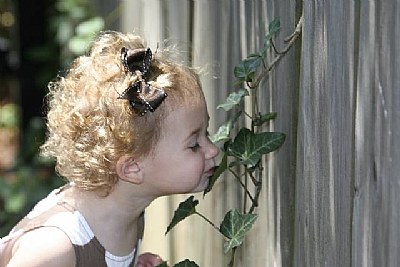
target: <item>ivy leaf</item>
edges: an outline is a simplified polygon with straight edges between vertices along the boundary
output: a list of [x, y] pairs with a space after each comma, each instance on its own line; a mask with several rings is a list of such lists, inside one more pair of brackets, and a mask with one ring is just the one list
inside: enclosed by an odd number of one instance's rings
[[184, 201], [180, 203], [177, 209], [174, 213], [174, 216], [165, 233], [166, 234], [178, 223], [196, 212], [195, 206], [199, 204], [199, 200], [194, 200], [194, 196], [191, 196]]
[[264, 46], [266, 46], [268, 45], [270, 40], [272, 39], [273, 35], [277, 33], [280, 29], [280, 20], [279, 18], [275, 18], [269, 25], [269, 30], [267, 34], [265, 35], [264, 40]]
[[258, 68], [262, 62], [262, 58], [258, 57], [251, 57], [244, 60], [234, 67], [234, 75], [238, 80], [238, 82], [251, 82], [253, 79]]
[[274, 35], [275, 34], [280, 30], [280, 20], [279, 18], [275, 18], [269, 25], [269, 29], [268, 33], [264, 36], [264, 44], [261, 53], [263, 56], [264, 59], [267, 51], [270, 46], [270, 41]]
[[226, 170], [228, 166], [227, 161], [227, 153], [225, 153], [219, 165], [216, 169], [212, 177], [210, 177], [208, 185], [204, 192], [203, 196], [204, 196], [209, 192], [210, 192], [213, 187], [215, 183], [222, 173]]
[[270, 21], [269, 28], [269, 34], [273, 35], [273, 34], [277, 33], [280, 29], [280, 20], [279, 18], [275, 18], [271, 23]]
[[224, 244], [224, 252], [227, 253], [231, 249], [240, 245], [243, 241], [245, 235], [251, 228], [258, 216], [257, 214], [240, 214], [237, 209], [233, 209], [228, 212], [225, 216], [223, 221], [220, 226], [220, 232], [229, 239]]
[[228, 139], [231, 131], [233, 127], [233, 122], [234, 121], [230, 120], [229, 121], [219, 127], [217, 133], [210, 137], [211, 142], [216, 143], [220, 141]]
[[268, 113], [258, 116], [257, 117], [253, 122], [255, 126], [260, 126], [264, 124], [264, 123], [274, 119], [277, 117], [277, 113], [275, 112], [271, 112], [269, 113]]
[[178, 263], [173, 266], [175, 267], [199, 267], [196, 263], [187, 259], [185, 259], [185, 260]]
[[168, 267], [168, 265], [166, 261], [162, 262], [162, 263], [155, 266], [156, 267]]
[[224, 103], [217, 106], [217, 109], [221, 108], [225, 110], [225, 111], [229, 111], [230, 110], [241, 103], [241, 102], [244, 97], [249, 95], [249, 93], [246, 89], [242, 89], [237, 92], [232, 92], [228, 97]]
[[283, 143], [285, 139], [285, 134], [276, 132], [270, 132], [254, 133], [246, 128], [242, 128], [234, 139], [233, 143], [229, 146], [228, 150], [228, 154], [237, 158], [243, 163], [241, 164], [247, 165], [250, 167], [254, 167], [258, 162], [261, 159], [262, 155], [269, 153], [279, 148]]
[[209, 139], [214, 143], [216, 143], [223, 140], [229, 139], [230, 133], [233, 128], [233, 127], [237, 121], [237, 120], [240, 116], [242, 112], [242, 111], [237, 112], [234, 117], [224, 124], [220, 126], [216, 134], [215, 134]]

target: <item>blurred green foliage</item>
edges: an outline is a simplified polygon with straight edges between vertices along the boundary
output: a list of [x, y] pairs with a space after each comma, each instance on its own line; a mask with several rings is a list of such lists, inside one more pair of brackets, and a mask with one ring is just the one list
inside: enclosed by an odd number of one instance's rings
[[7, 103], [7, 104], [0, 106], [0, 128], [11, 128], [18, 127], [19, 123], [19, 106], [15, 104], [11, 103]]
[[[45, 123], [42, 117], [33, 117], [30, 121], [28, 127], [21, 133], [18, 156], [14, 165], [9, 170], [0, 170], [0, 237], [6, 235], [17, 222], [30, 211], [35, 204], [53, 189], [62, 185], [65, 182], [54, 173], [54, 162], [39, 156], [39, 148], [44, 141], [45, 135]], [[48, 42], [42, 46], [33, 48], [28, 55], [31, 60], [46, 63], [44, 68], [39, 71], [35, 83], [39, 84], [41, 88], [46, 88], [46, 84], [53, 78], [57, 71], [67, 68], [75, 57], [84, 53], [88, 45], [98, 32], [104, 29], [104, 19], [97, 16], [90, 0], [56, 0], [48, 7], [49, 15]], [[20, 107], [15, 104], [7, 104], [0, 107], [0, 130], [7, 128], [13, 128], [18, 129], [20, 122]]]
[[50, 26], [52, 30], [56, 33], [55, 40], [59, 45], [61, 49], [60, 63], [61, 67], [65, 67], [69, 65], [74, 58], [85, 53], [87, 48], [91, 41], [98, 32], [104, 29], [105, 23], [103, 18], [97, 15], [93, 5], [89, 0], [59, 0], [54, 4], [59, 16], [52, 18]]
[[1, 173], [0, 180], [0, 236], [6, 235], [9, 231], [34, 205], [37, 202], [44, 197], [53, 189], [62, 185], [63, 181], [55, 175], [53, 162], [39, 157], [38, 150], [43, 141], [45, 128], [45, 124], [41, 118], [36, 117], [31, 120], [28, 128], [21, 141], [21, 149], [14, 167]]

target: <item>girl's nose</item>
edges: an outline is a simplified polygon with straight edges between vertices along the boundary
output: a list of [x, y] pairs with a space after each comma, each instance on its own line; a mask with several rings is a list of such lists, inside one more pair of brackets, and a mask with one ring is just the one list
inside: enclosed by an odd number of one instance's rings
[[215, 144], [210, 141], [209, 140], [209, 145], [208, 150], [206, 156], [207, 159], [212, 159], [214, 158], [219, 154], [220, 150]]

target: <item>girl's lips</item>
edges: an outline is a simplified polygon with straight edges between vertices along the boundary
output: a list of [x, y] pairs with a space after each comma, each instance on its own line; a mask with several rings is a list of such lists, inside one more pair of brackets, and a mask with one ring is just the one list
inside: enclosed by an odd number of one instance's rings
[[214, 174], [215, 170], [215, 166], [211, 168], [204, 173], [208, 176], [212, 176]]

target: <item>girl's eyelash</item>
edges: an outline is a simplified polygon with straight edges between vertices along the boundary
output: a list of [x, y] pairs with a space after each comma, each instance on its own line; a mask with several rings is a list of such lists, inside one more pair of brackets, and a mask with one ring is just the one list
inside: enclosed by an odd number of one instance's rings
[[200, 147], [199, 143], [197, 143], [190, 147], [191, 150], [195, 152], [196, 151], [200, 148]]
[[[200, 145], [197, 141], [195, 144], [189, 147], [193, 152], [196, 152], [200, 147]], [[207, 130], [206, 132], [206, 136], [208, 139], [209, 135], [209, 133]]]

